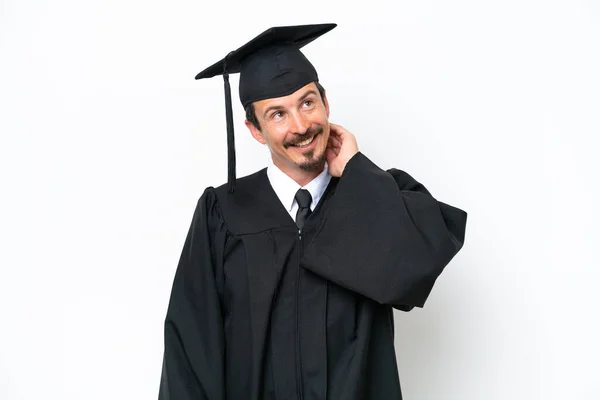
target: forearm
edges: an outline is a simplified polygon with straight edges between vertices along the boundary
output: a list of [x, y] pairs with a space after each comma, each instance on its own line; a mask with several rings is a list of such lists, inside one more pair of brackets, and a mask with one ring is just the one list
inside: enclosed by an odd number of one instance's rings
[[423, 305], [440, 273], [463, 245], [466, 220], [466, 212], [437, 201], [424, 187], [407, 174], [398, 170], [383, 171], [362, 154], [358, 153], [349, 161], [336, 189], [327, 217], [316, 237], [306, 250], [303, 266], [338, 284], [384, 304], [389, 304], [403, 308]]

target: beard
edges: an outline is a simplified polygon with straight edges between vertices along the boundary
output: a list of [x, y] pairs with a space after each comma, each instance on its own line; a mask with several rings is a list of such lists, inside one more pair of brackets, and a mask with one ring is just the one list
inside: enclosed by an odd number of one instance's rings
[[311, 150], [304, 154], [306, 160], [302, 162], [297, 164], [302, 170], [309, 172], [313, 172], [318, 170], [323, 167], [325, 159], [325, 155], [324, 151], [322, 154], [316, 156], [314, 155], [315, 151]]
[[[309, 172], [313, 172], [318, 170], [323, 167], [325, 159], [325, 150], [320, 154], [315, 154], [317, 149], [312, 149], [303, 153], [304, 160], [296, 164], [303, 170]], [[320, 125], [314, 128], [310, 127], [303, 135], [297, 135], [294, 139], [284, 143], [283, 145], [286, 149], [324, 132], [324, 126]]]

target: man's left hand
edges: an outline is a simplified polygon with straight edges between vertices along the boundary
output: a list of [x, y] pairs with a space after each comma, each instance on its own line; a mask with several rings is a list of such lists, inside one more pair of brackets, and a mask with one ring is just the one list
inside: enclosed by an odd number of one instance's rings
[[327, 163], [330, 175], [337, 177], [341, 176], [348, 161], [359, 151], [356, 139], [354, 135], [339, 125], [330, 123], [330, 132], [326, 154]]

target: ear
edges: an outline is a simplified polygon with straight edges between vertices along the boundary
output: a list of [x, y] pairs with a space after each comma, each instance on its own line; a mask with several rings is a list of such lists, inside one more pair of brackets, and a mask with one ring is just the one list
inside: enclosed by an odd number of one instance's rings
[[255, 125], [249, 121], [245, 119], [245, 124], [246, 126], [249, 130], [251, 134], [254, 138], [256, 140], [260, 143], [264, 145], [266, 142], [262, 134], [259, 129], [257, 129]]
[[329, 119], [330, 111], [328, 100], [326, 95], [326, 91], [324, 91], [323, 94], [323, 100], [326, 111], [326, 114]]

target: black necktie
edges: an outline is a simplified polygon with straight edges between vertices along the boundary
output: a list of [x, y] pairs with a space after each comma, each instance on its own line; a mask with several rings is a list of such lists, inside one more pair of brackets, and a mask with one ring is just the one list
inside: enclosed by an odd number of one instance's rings
[[296, 224], [301, 231], [303, 227], [306, 220], [311, 213], [310, 206], [312, 202], [312, 198], [310, 192], [304, 189], [301, 189], [296, 193], [295, 198], [298, 204], [299, 208], [296, 215]]

